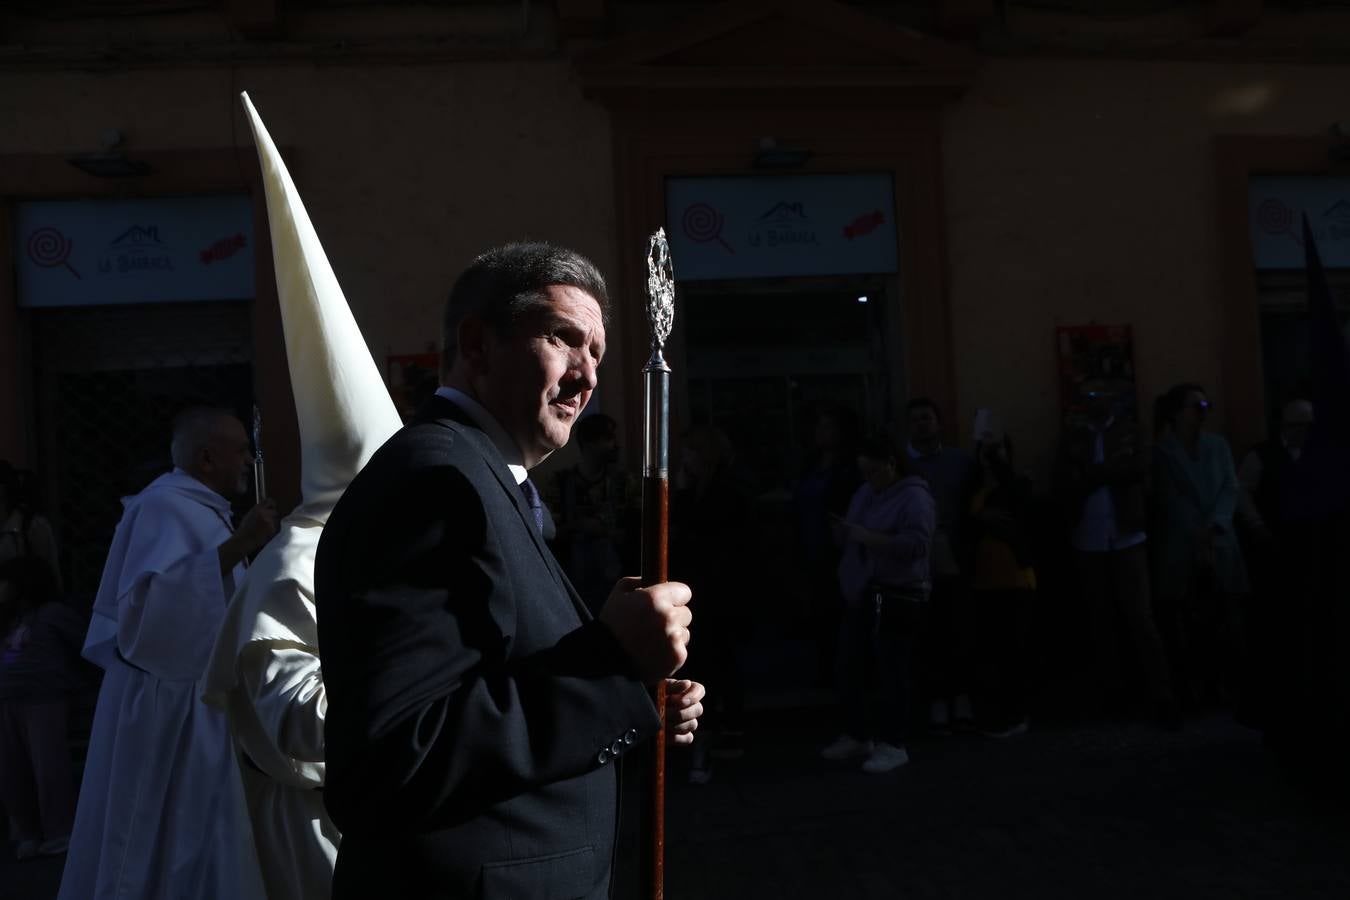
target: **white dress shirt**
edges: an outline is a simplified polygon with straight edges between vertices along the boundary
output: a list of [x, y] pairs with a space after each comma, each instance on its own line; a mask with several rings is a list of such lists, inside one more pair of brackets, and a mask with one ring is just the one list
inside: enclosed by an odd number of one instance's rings
[[[1073, 534], [1072, 543], [1076, 550], [1087, 552], [1104, 552], [1126, 549], [1144, 543], [1147, 539], [1145, 531], [1138, 531], [1122, 534], [1118, 532], [1113, 498], [1109, 486], [1104, 485], [1089, 495], [1085, 501], [1082, 514]], [[1114, 421], [1110, 419], [1099, 428], [1094, 428], [1096, 435], [1094, 462], [1100, 464], [1104, 462], [1104, 435]]]

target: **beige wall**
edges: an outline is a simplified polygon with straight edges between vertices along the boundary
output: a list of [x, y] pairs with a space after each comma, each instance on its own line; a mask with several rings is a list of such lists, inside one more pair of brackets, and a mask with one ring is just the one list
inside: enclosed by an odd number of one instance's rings
[[1220, 367], [1220, 297], [1212, 137], [1222, 133], [1315, 135], [1346, 114], [1350, 67], [988, 59], [967, 96], [951, 108], [945, 124], [945, 174], [954, 326], [962, 434], [968, 436], [973, 409], [987, 405], [999, 412], [1023, 449], [1022, 461], [1046, 475], [1057, 426], [1058, 400], [1053, 335], [1056, 324], [1131, 323], [1135, 330], [1141, 409], [1172, 382], [1195, 379], [1209, 386], [1221, 428], [1225, 406]]
[[[1220, 133], [1316, 134], [1347, 113], [1350, 67], [1026, 60], [987, 59], [970, 92], [946, 115], [945, 181], [961, 435], [968, 440], [971, 414], [977, 406], [992, 406], [1020, 441], [1024, 462], [1044, 477], [1058, 424], [1053, 327], [1092, 321], [1134, 324], [1142, 405], [1172, 381], [1195, 378], [1211, 386], [1221, 423], [1225, 400], [1220, 377], [1219, 273], [1211, 138]], [[233, 96], [247, 88], [279, 144], [293, 151], [293, 173], [374, 355], [420, 350], [437, 338], [437, 314], [449, 282], [479, 249], [521, 236], [561, 240], [591, 255], [609, 273], [615, 272], [614, 176], [607, 115], [582, 96], [566, 58], [412, 66], [239, 67], [97, 73], [0, 73], [0, 122], [22, 124], [0, 129], [0, 153], [64, 153], [96, 150], [99, 132], [115, 127], [127, 134], [127, 152], [235, 145], [252, 153]], [[614, 415], [621, 411], [621, 366], [607, 366], [603, 406]]]
[[0, 128], [0, 153], [71, 153], [97, 150], [101, 131], [118, 127], [127, 137], [126, 152], [238, 145], [241, 155], [254, 153], [247, 127], [237, 113], [236, 93], [247, 88], [277, 144], [290, 151], [293, 176], [371, 349], [381, 366], [386, 352], [416, 352], [439, 340], [439, 310], [453, 277], [480, 251], [500, 242], [527, 237], [564, 242], [591, 256], [606, 272], [613, 271], [614, 210], [611, 150], [606, 112], [583, 98], [567, 62], [553, 61], [406, 67], [243, 68], [238, 71], [199, 69], [99, 74], [0, 74], [0, 122], [21, 122], [22, 128]]

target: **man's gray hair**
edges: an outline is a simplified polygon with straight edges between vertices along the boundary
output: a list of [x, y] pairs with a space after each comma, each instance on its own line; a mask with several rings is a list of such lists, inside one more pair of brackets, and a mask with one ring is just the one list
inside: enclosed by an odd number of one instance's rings
[[171, 456], [174, 467], [190, 470], [199, 451], [209, 443], [221, 418], [234, 418], [235, 414], [227, 408], [205, 405], [194, 405], [183, 409], [174, 416], [172, 428]]
[[600, 306], [603, 322], [608, 322], [609, 299], [603, 275], [591, 261], [577, 252], [545, 243], [515, 243], [492, 249], [481, 255], [460, 275], [452, 288], [445, 307], [443, 321], [441, 374], [449, 373], [456, 359], [459, 326], [467, 316], [476, 316], [488, 324], [500, 341], [509, 338], [514, 324], [524, 312], [544, 304], [546, 288], [556, 285], [574, 287], [593, 297]]

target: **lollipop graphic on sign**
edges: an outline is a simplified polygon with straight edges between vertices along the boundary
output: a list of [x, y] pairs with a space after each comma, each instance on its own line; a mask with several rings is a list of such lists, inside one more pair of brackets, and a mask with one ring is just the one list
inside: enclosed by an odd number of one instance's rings
[[27, 244], [27, 253], [30, 260], [36, 265], [49, 268], [62, 265], [78, 279], [82, 280], [82, 276], [68, 262], [74, 243], [59, 230], [53, 227], [43, 227], [37, 229], [30, 234]]
[[695, 203], [686, 208], [682, 221], [682, 230], [686, 236], [697, 243], [717, 242], [729, 253], [734, 255], [735, 251], [722, 237], [722, 229], [726, 218], [707, 203]]
[[1257, 209], [1257, 225], [1265, 232], [1272, 235], [1286, 234], [1290, 237], [1302, 248], [1303, 242], [1301, 238], [1294, 230], [1295, 212], [1278, 199], [1272, 198], [1263, 201]]

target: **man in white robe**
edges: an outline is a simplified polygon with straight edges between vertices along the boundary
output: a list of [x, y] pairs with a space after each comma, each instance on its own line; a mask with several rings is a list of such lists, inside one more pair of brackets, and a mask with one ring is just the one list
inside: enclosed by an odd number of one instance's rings
[[201, 679], [229, 597], [249, 555], [261, 548], [276, 531], [276, 512], [269, 500], [257, 505], [233, 530], [228, 497], [246, 489], [250, 445], [242, 424], [226, 411], [195, 407], [175, 419], [172, 451], [175, 469], [125, 501], [96, 599], [83, 655], [105, 669], [71, 841], [59, 896], [63, 900], [146, 898], [252, 900], [262, 893], [236, 762], [222, 713], [201, 703]]
[[325, 691], [320, 667], [313, 579], [314, 556], [324, 522], [349, 482], [401, 423], [278, 151], [245, 94], [244, 103], [257, 143], [267, 200], [279, 299], [302, 448], [302, 504], [281, 523], [281, 533], [255, 560], [231, 602], [212, 657], [205, 686], [207, 702], [225, 708], [241, 756], [244, 787], [267, 894], [270, 900], [328, 900], [340, 836], [323, 805]]

